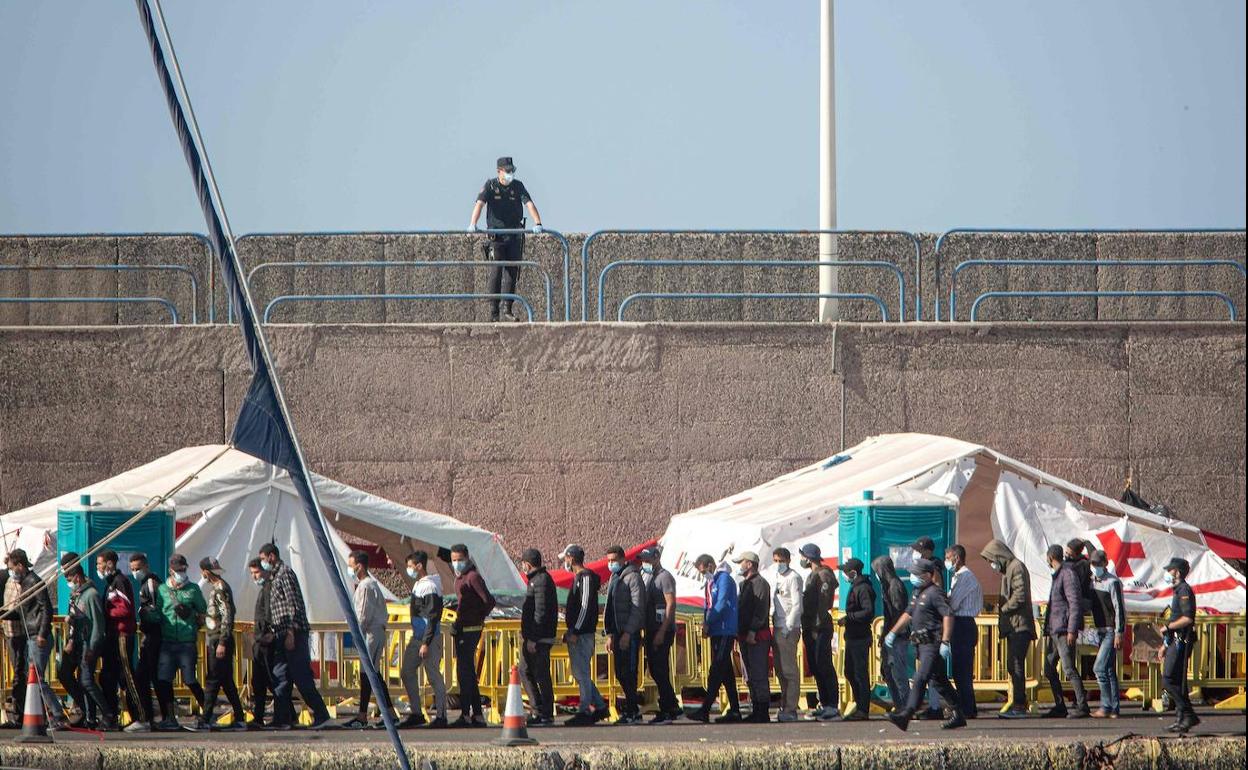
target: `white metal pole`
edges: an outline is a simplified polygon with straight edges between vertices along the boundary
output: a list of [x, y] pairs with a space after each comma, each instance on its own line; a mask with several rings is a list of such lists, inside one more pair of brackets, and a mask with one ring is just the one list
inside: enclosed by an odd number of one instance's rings
[[[820, 81], [819, 184], [819, 230], [836, 230], [836, 171], [834, 73], [834, 0], [820, 0]], [[826, 294], [839, 292], [839, 279], [837, 267], [819, 266], [819, 293]], [[828, 233], [819, 236], [819, 261], [835, 261], [837, 252], [836, 238]], [[839, 320], [839, 307], [836, 299], [819, 299], [819, 321], [824, 322]]]

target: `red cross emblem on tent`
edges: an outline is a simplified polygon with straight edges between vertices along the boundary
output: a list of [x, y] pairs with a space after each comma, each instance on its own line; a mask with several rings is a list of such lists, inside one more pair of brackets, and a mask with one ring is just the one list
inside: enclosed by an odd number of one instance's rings
[[1117, 576], [1121, 578], [1133, 577], [1133, 571], [1130, 565], [1130, 560], [1142, 560], [1146, 558], [1142, 543], [1137, 541], [1123, 541], [1115, 530], [1112, 528], [1102, 532], [1095, 533], [1109, 559], [1114, 563]]

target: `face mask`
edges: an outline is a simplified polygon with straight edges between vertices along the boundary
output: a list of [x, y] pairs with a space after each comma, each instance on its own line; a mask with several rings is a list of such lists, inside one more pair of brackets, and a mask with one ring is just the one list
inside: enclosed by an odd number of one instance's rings
[[263, 577], [256, 577], [258, 578], [253, 578], [253, 582], [259, 587], [263, 587], [266, 581]]
[[141, 583], [149, 574], [148, 570], [144, 568], [137, 569], [133, 573], [134, 578]]
[[954, 562], [950, 560], [946, 559], [944, 562], [945, 568], [948, 570], [954, 570]]
[[916, 550], [912, 550], [911, 557], [912, 555], [912, 561], [916, 562], [922, 558], [922, 554]]
[[417, 578], [417, 573], [415, 569], [409, 566], [406, 570], [408, 576], [413, 579]]
[[912, 585], [916, 587], [921, 587], [923, 584], [923, 580], [921, 576], [914, 574], [909, 574], [909, 580]]
[[273, 565], [266, 560], [261, 560], [261, 567], [265, 572], [269, 572], [273, 570]]
[[1055, 567], [1051, 565], [1051, 575], [1055, 577], [1057, 576], [1060, 571], [1060, 566]]
[[1163, 579], [1166, 585], [1173, 585], [1177, 583], [1176, 579], [1172, 573], [1166, 572]]
[[996, 562], [991, 562], [990, 565], [994, 572], [1001, 572], [1001, 566]]
[[810, 569], [811, 563], [807, 558], [802, 558], [800, 561], [800, 565], [805, 569]]
[[189, 578], [186, 572], [175, 572], [173, 576], [174, 582], [178, 585], [183, 585], [188, 582]]
[[452, 567], [454, 571], [457, 575], [463, 573], [467, 567], [467, 563], [464, 561], [452, 561]]
[[514, 173], [508, 172], [504, 172], [502, 175], [501, 180], [504, 185], [510, 184], [514, 179]]
[[616, 574], [620, 572], [623, 568], [623, 564], [619, 562], [608, 562], [608, 568], [611, 574]]
[[654, 574], [654, 565], [648, 563], [642, 565], [642, 571], [646, 574]]
[[789, 563], [785, 562], [778, 562], [777, 565], [777, 570], [778, 574], [783, 575], [787, 574], [790, 569]]
[[98, 577], [102, 580], [107, 580], [115, 573], [109, 570], [101, 571], [97, 570], [96, 573]]
[[1092, 572], [1095, 577], [1099, 579], [1104, 577], [1106, 573], [1106, 568], [1101, 566], [1092, 566]]

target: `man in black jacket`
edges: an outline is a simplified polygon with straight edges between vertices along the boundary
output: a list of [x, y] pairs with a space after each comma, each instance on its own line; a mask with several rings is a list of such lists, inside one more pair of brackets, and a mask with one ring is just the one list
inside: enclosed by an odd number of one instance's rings
[[557, 638], [557, 595], [553, 580], [542, 564], [542, 557], [538, 550], [531, 548], [523, 552], [520, 566], [527, 576], [528, 585], [521, 615], [520, 633], [523, 644], [524, 675], [528, 678], [531, 693], [536, 697], [536, 702], [532, 704], [535, 714], [529, 721], [530, 726], [553, 726], [554, 705], [552, 677], [550, 667], [550, 652]]
[[671, 651], [675, 634], [676, 585], [674, 576], [661, 565], [660, 550], [656, 545], [641, 551], [642, 571], [647, 593], [647, 602], [644, 626], [644, 646], [647, 664], [658, 693], [658, 712], [648, 723], [652, 725], [669, 724], [683, 715], [673, 686], [671, 672]]
[[[130, 572], [138, 584], [138, 627], [141, 634], [136, 665], [133, 672], [141, 708], [152, 725], [156, 722], [156, 711], [154, 695], [154, 687], [157, 680], [157, 667], [163, 636], [162, 628], [155, 607], [157, 590], [162, 581], [161, 576], [154, 573], [150, 568], [147, 557], [142, 552], [134, 552], [129, 559]], [[144, 731], [144, 723], [136, 721], [127, 726], [126, 732]], [[170, 715], [164, 712], [164, 705], [162, 701], [161, 720], [167, 720]]]
[[[258, 557], [249, 561], [248, 567], [253, 583], [259, 588], [253, 615], [253, 632], [254, 636], [251, 659], [251, 681], [253, 720], [247, 724], [249, 730], [263, 730], [270, 694], [276, 695], [276, 682], [274, 678], [272, 649], [275, 639], [269, 609], [271, 598], [271, 582]], [[289, 730], [291, 725], [278, 723], [272, 729]]]
[[46, 680], [45, 675], [52, 646], [51, 622], [54, 612], [47, 587], [43, 586], [19, 603], [16, 599], [41, 584], [40, 578], [33, 570], [24, 549], [15, 549], [8, 554], [6, 562], [8, 566], [7, 580], [2, 581], [3, 611], [0, 615], [9, 642], [11, 661], [13, 665], [12, 700], [19, 724], [25, 703], [29, 668], [33, 663], [39, 672], [40, 688], [46, 709], [53, 717], [54, 727], [62, 726], [61, 706]]
[[[880, 662], [881, 673], [888, 687], [891, 699], [896, 710], [902, 709], [909, 696], [909, 683], [913, 673], [914, 656], [909, 643], [909, 627], [896, 633], [892, 648], [884, 645], [883, 637], [879, 640]], [[891, 629], [901, 615], [907, 610], [909, 603], [908, 593], [903, 582], [897, 574], [891, 557], [883, 555], [874, 559], [871, 566], [881, 586], [883, 623], [882, 628]]]
[[850, 558], [841, 565], [841, 570], [851, 585], [846, 599], [845, 614], [839, 621], [843, 627], [843, 634], [846, 646], [845, 657], [845, 671], [853, 696], [856, 708], [852, 714], [843, 716], [844, 721], [859, 721], [868, 719], [870, 705], [869, 654], [872, 636], [871, 624], [875, 614], [875, 592], [868, 576], [864, 574], [862, 561], [856, 558]]
[[800, 550], [802, 567], [810, 570], [803, 590], [802, 633], [806, 661], [816, 681], [820, 705], [819, 711], [812, 711], [811, 717], [823, 721], [839, 720], [839, 684], [831, 650], [833, 627], [829, 613], [838, 584], [833, 570], [823, 562], [820, 548], [815, 543], [805, 543]]
[[564, 640], [568, 647], [570, 667], [578, 685], [579, 695], [579, 711], [566, 722], [566, 726], [588, 726], [608, 718], [610, 713], [606, 703], [597, 687], [592, 674], [591, 660], [596, 650], [596, 636], [599, 614], [599, 575], [584, 566], [585, 551], [580, 545], [569, 544], [561, 554], [566, 569], [573, 574], [573, 583], [568, 593], [565, 614], [567, 629]]
[[740, 574], [744, 578], [739, 590], [738, 616], [739, 640], [741, 644], [747, 684], [750, 694], [752, 710], [745, 722], [765, 723], [770, 721], [769, 712], [770, 698], [768, 660], [772, 636], [770, 626], [770, 606], [771, 588], [758, 572], [759, 558], [755, 552], [746, 551], [734, 558], [732, 562], [740, 564]]

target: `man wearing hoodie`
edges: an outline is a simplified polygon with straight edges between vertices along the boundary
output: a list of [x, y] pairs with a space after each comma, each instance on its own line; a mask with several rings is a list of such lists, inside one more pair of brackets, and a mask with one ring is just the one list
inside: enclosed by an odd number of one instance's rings
[[709, 667], [705, 698], [701, 707], [689, 717], [704, 724], [710, 720], [710, 708], [721, 686], [725, 688], [729, 707], [728, 711], [715, 719], [716, 723], [740, 723], [742, 719], [732, 659], [733, 645], [739, 629], [737, 586], [726, 563], [718, 566], [714, 558], [708, 554], [701, 554], [695, 561], [695, 566], [705, 582], [703, 634], [710, 639], [712, 658]]
[[1126, 624], [1125, 605], [1121, 580], [1108, 568], [1108, 557], [1104, 550], [1095, 550], [1090, 557], [1093, 585], [1093, 613], [1099, 636], [1099, 648], [1094, 667], [1101, 695], [1101, 705], [1091, 716], [1098, 718], [1117, 718], [1119, 714], [1119, 685], [1117, 667], [1117, 652], [1121, 647]]
[[[1048, 643], [1045, 659], [1044, 673], [1050, 684], [1055, 705], [1044, 714], [1044, 718], [1084, 718], [1089, 716], [1086, 693], [1076, 665], [1075, 656], [1077, 634], [1082, 627], [1085, 608], [1075, 565], [1064, 557], [1061, 545], [1053, 545], [1048, 548], [1047, 557], [1052, 573], [1051, 591], [1044, 618], [1044, 628]], [[1074, 690], [1076, 704], [1074, 711], [1068, 711], [1064, 699], [1062, 686], [1057, 667], [1060, 662], [1063, 674]]]
[[853, 715], [842, 717], [847, 721], [860, 721], [869, 719], [870, 701], [869, 657], [872, 634], [871, 624], [875, 614], [876, 595], [869, 577], [864, 574], [864, 565], [860, 559], [850, 558], [841, 565], [841, 570], [851, 585], [846, 600], [844, 616], [840, 620], [846, 647], [845, 654], [845, 673], [851, 689], [856, 707]]
[[[895, 710], [901, 710], [909, 697], [909, 683], [912, 676], [914, 658], [909, 639], [909, 628], [897, 632], [892, 648], [885, 646], [883, 637], [879, 640], [880, 668], [888, 688]], [[883, 555], [873, 560], [871, 566], [880, 584], [882, 595], [883, 629], [891, 629], [909, 605], [909, 596], [904, 584], [897, 574], [891, 557]]]
[[467, 545], [455, 544], [450, 548], [451, 566], [456, 575], [455, 590], [457, 601], [457, 614], [451, 630], [455, 643], [456, 674], [460, 692], [461, 715], [451, 726], [481, 728], [486, 727], [476, 668], [476, 656], [484, 625], [496, 603], [470, 556]]
[[802, 631], [805, 658], [816, 680], [820, 709], [810, 715], [814, 718], [823, 721], [839, 719], [839, 683], [833, 660], [831, 644], [833, 629], [830, 613], [838, 583], [833, 570], [823, 563], [821, 550], [815, 543], [807, 543], [799, 549], [802, 567], [809, 570], [803, 592]]
[[550, 665], [550, 652], [557, 639], [558, 602], [554, 582], [542, 562], [542, 557], [538, 549], [530, 548], [523, 552], [520, 566], [527, 579], [527, 589], [521, 612], [520, 633], [523, 645], [524, 676], [529, 680], [530, 690], [536, 697], [531, 706], [536, 714], [528, 721], [529, 726], [553, 726], [554, 705], [553, 686]]
[[607, 649], [613, 656], [616, 677], [619, 682], [625, 702], [615, 725], [630, 725], [640, 723], [641, 717], [637, 696], [639, 651], [641, 643], [639, 634], [644, 625], [646, 591], [641, 574], [635, 565], [627, 560], [623, 548], [616, 545], [607, 549], [608, 567], [611, 576], [607, 589], [603, 620], [607, 641]]
[[787, 548], [775, 548], [772, 555], [776, 573], [772, 580], [772, 610], [774, 658], [776, 673], [781, 689], [780, 706], [777, 722], [798, 722], [797, 711], [801, 686], [801, 673], [797, 659], [797, 648], [802, 632], [801, 623], [803, 582], [801, 576], [790, 567], [791, 553]]
[[1002, 541], [992, 540], [980, 553], [1001, 576], [999, 592], [998, 623], [999, 633], [1006, 641], [1006, 668], [1011, 680], [1012, 694], [1009, 709], [1000, 713], [999, 718], [1010, 719], [1024, 718], [1028, 716], [1025, 666], [1031, 644], [1036, 637], [1032, 611], [1029, 573], [1026, 567]]
[[440, 576], [428, 572], [428, 554], [422, 550], [417, 550], [406, 557], [406, 574], [415, 581], [410, 595], [410, 612], [411, 632], [404, 652], [401, 676], [411, 709], [410, 714], [398, 727], [411, 728], [428, 723], [422, 711], [423, 697], [422, 671], [433, 688], [436, 717], [427, 724], [434, 729], [447, 727], [446, 685], [440, 669], [443, 647], [441, 628], [441, 619], [443, 611], [442, 588]]
[[[111, 708], [94, 675], [95, 665], [103, 650], [105, 642], [105, 612], [99, 592], [92, 581], [87, 578], [80, 563], [65, 570], [66, 581], [71, 591], [68, 616], [69, 638], [63, 647], [58, 676], [67, 693], [79, 707], [88, 723], [98, 720], [99, 729], [103, 731], [115, 731], [119, 729], [116, 714]], [[62, 559], [63, 564], [77, 560], [77, 554], [67, 553]]]

